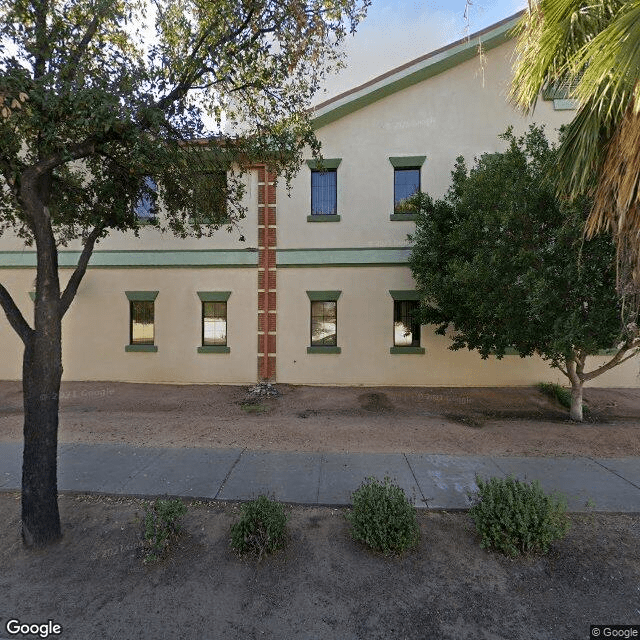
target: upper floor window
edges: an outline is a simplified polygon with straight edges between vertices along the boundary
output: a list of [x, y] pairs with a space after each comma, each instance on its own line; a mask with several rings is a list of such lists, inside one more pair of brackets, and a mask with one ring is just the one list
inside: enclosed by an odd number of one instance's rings
[[402, 156], [400, 157], [390, 157], [389, 160], [394, 168], [394, 204], [393, 211], [390, 217], [391, 220], [406, 221], [410, 221], [415, 220], [417, 212], [416, 205], [413, 201], [413, 196], [421, 190], [421, 169], [427, 156]]
[[200, 172], [196, 177], [197, 179], [194, 184], [191, 221], [201, 224], [224, 224], [228, 222], [227, 200], [228, 196], [228, 181], [226, 171], [214, 171]]
[[394, 168], [394, 213], [415, 213], [415, 208], [411, 201], [411, 197], [420, 191], [420, 167], [413, 167], [411, 168]]
[[310, 214], [306, 219], [310, 222], [333, 222], [341, 220], [338, 214], [337, 170], [341, 160], [339, 159], [324, 159], [320, 161], [311, 160], [306, 162], [311, 170], [311, 209]]
[[313, 170], [311, 173], [311, 215], [337, 215], [337, 171], [334, 169], [325, 171]]
[[149, 176], [144, 177], [144, 183], [138, 200], [136, 204], [135, 211], [137, 218], [142, 222], [152, 222], [155, 218], [157, 209], [156, 204], [156, 200], [157, 186], [154, 180]]

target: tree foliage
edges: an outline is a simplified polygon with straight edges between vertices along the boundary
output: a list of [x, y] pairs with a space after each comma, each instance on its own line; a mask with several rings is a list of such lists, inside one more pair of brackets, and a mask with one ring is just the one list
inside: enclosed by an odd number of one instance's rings
[[555, 177], [562, 192], [574, 197], [589, 191], [596, 195], [586, 228], [589, 236], [606, 228], [616, 237], [619, 291], [626, 299], [624, 322], [635, 322], [640, 308], [640, 246], [637, 241], [640, 222], [640, 0], [609, 0], [594, 3], [583, 0], [532, 0], [518, 28], [517, 61], [511, 94], [514, 102], [528, 112], [534, 107], [542, 89], [565, 86], [579, 103], [577, 115], [568, 126], [560, 151]]
[[[542, 129], [532, 126], [526, 134], [518, 138], [509, 129], [502, 137], [509, 145], [505, 152], [482, 155], [468, 171], [463, 157], [458, 158], [452, 176], [452, 183], [444, 199], [433, 201], [427, 194], [419, 194], [420, 206], [410, 264], [421, 297], [420, 320], [436, 326], [436, 333], [446, 335], [451, 329], [452, 349], [477, 350], [484, 359], [493, 354], [501, 358], [509, 348], [515, 348], [522, 357], [538, 354], [578, 385], [624, 360], [626, 354], [637, 346], [637, 331], [620, 335], [619, 302], [615, 288], [614, 246], [610, 239], [602, 236], [584, 242], [581, 231], [591, 203], [586, 197], [570, 201], [558, 199], [548, 175], [557, 160], [557, 149], [549, 144]], [[588, 373], [584, 371], [586, 356], [619, 346], [612, 361]]]
[[[61, 536], [57, 499], [56, 468], [59, 390], [62, 373], [61, 339], [63, 319], [82, 281], [96, 242], [113, 230], [138, 232], [142, 222], [134, 210], [141, 199], [160, 212], [152, 224], [181, 237], [209, 235], [222, 225], [232, 226], [242, 216], [243, 172], [261, 162], [287, 182], [299, 167], [305, 147], [317, 155], [320, 148], [311, 128], [310, 101], [325, 74], [340, 64], [339, 44], [364, 15], [368, 0], [153, 0], [0, 0], [0, 232], [11, 230], [37, 249], [36, 294], [33, 327], [28, 323], [8, 291], [0, 282], [0, 306], [24, 344], [23, 379], [25, 448], [23, 453], [22, 530], [26, 544], [44, 546]], [[58, 248], [72, 241], [80, 241], [81, 253], [76, 267], [62, 290], [58, 270]]]

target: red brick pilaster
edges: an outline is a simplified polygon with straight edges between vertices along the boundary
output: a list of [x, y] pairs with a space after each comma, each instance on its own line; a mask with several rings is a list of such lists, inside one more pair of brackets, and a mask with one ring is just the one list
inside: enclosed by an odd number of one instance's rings
[[258, 380], [264, 380], [275, 381], [276, 369], [276, 225], [276, 198], [275, 175], [267, 171], [262, 165], [258, 170]]

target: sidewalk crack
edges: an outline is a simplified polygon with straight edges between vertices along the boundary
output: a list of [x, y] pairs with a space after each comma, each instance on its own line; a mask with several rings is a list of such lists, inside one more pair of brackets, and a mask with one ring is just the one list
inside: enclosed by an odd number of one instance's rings
[[609, 468], [605, 465], [601, 463], [597, 460], [588, 456], [584, 456], [588, 459], [597, 464], [614, 475], [620, 478], [626, 482], [630, 484], [635, 488], [640, 490], [640, 486], [637, 485], [633, 482], [629, 480], [615, 471]]
[[422, 499], [422, 501], [427, 509], [429, 507], [428, 502], [421, 488], [413, 469], [405, 453], [402, 453], [403, 456], [410, 470]]
[[226, 475], [214, 497], [214, 500], [218, 499], [218, 497], [226, 484], [231, 474], [247, 449], [245, 446], [241, 451]]

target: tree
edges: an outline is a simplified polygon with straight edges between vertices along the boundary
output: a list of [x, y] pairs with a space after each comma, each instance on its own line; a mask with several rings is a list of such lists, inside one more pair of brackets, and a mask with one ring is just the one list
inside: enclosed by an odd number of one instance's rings
[[[316, 155], [320, 146], [313, 135], [308, 107], [325, 73], [340, 64], [339, 44], [363, 17], [369, 0], [153, 0], [0, 0], [0, 232], [11, 230], [37, 249], [36, 297], [33, 327], [26, 321], [5, 287], [0, 284], [0, 305], [23, 343], [24, 447], [22, 487], [22, 535], [26, 545], [45, 546], [61, 536], [57, 499], [56, 466], [62, 320], [80, 285], [95, 244], [111, 230], [138, 232], [140, 222], [133, 211], [141, 198], [163, 208], [155, 226], [182, 237], [209, 235], [228, 220], [230, 229], [241, 215], [242, 173], [255, 161], [266, 162], [271, 170], [288, 180], [301, 163], [302, 150], [309, 145]], [[81, 242], [81, 258], [63, 288], [58, 273], [58, 247], [75, 240]], [[205, 123], [208, 116], [219, 135], [223, 125], [242, 136], [212, 136]], [[213, 177], [231, 168], [227, 187]], [[220, 214], [220, 202], [226, 203], [224, 216]], [[194, 200], [199, 207], [192, 219]]]
[[[419, 211], [410, 262], [421, 300], [419, 314], [422, 323], [436, 325], [436, 333], [443, 335], [451, 328], [452, 349], [478, 350], [483, 359], [491, 355], [501, 358], [508, 348], [515, 348], [522, 357], [538, 354], [569, 379], [572, 389], [571, 419], [582, 421], [582, 384], [634, 356], [640, 346], [637, 329], [620, 336], [619, 301], [615, 288], [614, 246], [609, 238], [600, 236], [585, 242], [582, 238], [582, 227], [591, 202], [584, 197], [571, 202], [558, 199], [548, 176], [550, 167], [556, 166], [558, 150], [549, 144], [542, 129], [533, 125], [524, 136], [516, 138], [510, 129], [502, 137], [509, 144], [506, 152], [481, 155], [469, 172], [462, 157], [458, 158], [452, 176], [452, 183], [444, 199], [433, 201], [427, 194], [418, 194]], [[587, 356], [615, 346], [617, 351], [608, 362], [590, 371], [585, 371]]]
[[511, 94], [512, 100], [527, 112], [534, 108], [541, 89], [564, 87], [580, 103], [577, 115], [569, 125], [561, 146], [556, 176], [562, 192], [574, 198], [588, 191], [594, 194], [594, 204], [586, 223], [588, 237], [601, 230], [609, 230], [615, 236], [617, 251], [618, 289], [625, 302], [623, 320], [625, 324], [635, 324], [640, 306], [640, 244], [637, 240], [640, 227], [640, 0], [608, 0], [592, 3], [581, 0], [530, 0], [529, 10], [523, 17], [518, 29], [517, 60]]

